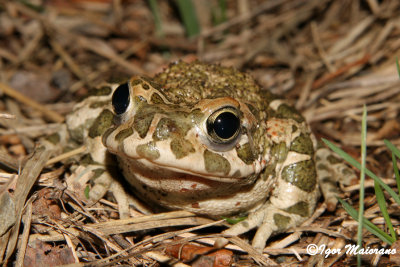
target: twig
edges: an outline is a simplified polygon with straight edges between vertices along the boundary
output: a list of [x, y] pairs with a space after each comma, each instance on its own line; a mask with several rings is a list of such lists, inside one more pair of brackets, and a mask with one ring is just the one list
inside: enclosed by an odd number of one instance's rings
[[9, 86], [5, 84], [0, 82], [0, 90], [5, 94], [11, 97], [16, 99], [16, 100], [33, 108], [37, 110], [43, 114], [45, 116], [55, 122], [59, 122], [60, 123], [64, 121], [64, 117], [56, 112], [53, 111], [45, 107], [44, 105], [37, 102], [25, 96], [19, 92], [15, 90]]

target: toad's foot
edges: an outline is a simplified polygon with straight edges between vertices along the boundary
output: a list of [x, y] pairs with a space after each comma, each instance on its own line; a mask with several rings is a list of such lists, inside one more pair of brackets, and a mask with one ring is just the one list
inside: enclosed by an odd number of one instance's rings
[[330, 150], [324, 147], [320, 148], [316, 151], [316, 169], [320, 187], [329, 211], [335, 210], [338, 201], [337, 199], [339, 192], [337, 184], [338, 182], [343, 185], [350, 185], [352, 180], [357, 179], [354, 170], [349, 167]]
[[[90, 206], [97, 202], [104, 197], [107, 192], [110, 191], [118, 203], [118, 210], [121, 219], [125, 218], [129, 218], [129, 194], [124, 190], [123, 186], [106, 171], [102, 166], [96, 165], [79, 166], [70, 177], [67, 178], [68, 188], [74, 192], [81, 192], [80, 198]], [[89, 186], [89, 182], [93, 184], [87, 194], [85, 189]]]
[[[314, 209], [319, 193], [318, 187], [309, 193], [306, 194], [298, 188], [293, 186], [286, 194], [278, 194], [273, 197], [254, 212], [249, 215], [247, 219], [230, 227], [222, 233], [229, 235], [238, 235], [247, 232], [252, 229], [258, 227], [258, 228], [252, 242], [253, 247], [260, 251], [265, 247], [266, 242], [271, 235], [282, 232], [290, 228], [298, 225], [310, 217]], [[292, 200], [288, 196], [287, 194], [296, 195], [300, 197]], [[277, 187], [278, 191], [283, 188], [288, 189], [287, 185], [281, 188]]]

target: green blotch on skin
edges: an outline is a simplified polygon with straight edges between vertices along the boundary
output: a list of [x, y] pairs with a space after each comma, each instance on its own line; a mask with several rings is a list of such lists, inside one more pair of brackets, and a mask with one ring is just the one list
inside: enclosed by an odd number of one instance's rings
[[313, 155], [314, 152], [313, 145], [311, 138], [307, 135], [302, 134], [295, 138], [291, 144], [290, 150], [299, 153], [304, 154]]
[[147, 159], [154, 160], [160, 157], [160, 153], [154, 142], [148, 142], [150, 143], [139, 145], [136, 149], [136, 151], [139, 156]]
[[312, 160], [305, 160], [307, 161], [302, 161], [295, 163], [285, 167], [282, 171], [282, 177], [285, 181], [290, 183], [307, 192], [311, 192], [315, 189], [316, 183], [316, 173], [314, 163]]
[[275, 224], [278, 228], [278, 231], [286, 230], [287, 229], [289, 224], [291, 220], [291, 218], [287, 216], [282, 215], [278, 213], [275, 213], [273, 217]]
[[327, 158], [328, 162], [331, 164], [335, 164], [342, 163], [342, 161], [334, 156], [333, 155], [329, 155]]
[[295, 125], [292, 125], [292, 133], [296, 132], [298, 129], [299, 128]]
[[162, 118], [158, 123], [155, 130], [153, 134], [153, 140], [158, 141], [164, 140], [169, 138], [171, 134], [172, 131], [176, 131], [177, 127], [176, 123], [172, 120], [168, 118]]
[[46, 137], [46, 140], [55, 145], [56, 145], [60, 142], [61, 138], [59, 134], [57, 133], [53, 133], [55, 134], [52, 134]]
[[276, 167], [278, 160], [274, 154], [273, 150], [273, 146], [269, 152], [271, 156], [271, 160], [268, 163], [264, 169], [264, 171], [262, 172], [260, 177], [264, 180], [274, 178], [276, 175]]
[[304, 119], [296, 109], [286, 104], [281, 104], [278, 108], [276, 112], [278, 118], [283, 118], [292, 119], [300, 123], [304, 121]]
[[85, 120], [85, 122], [77, 127], [73, 129], [69, 129], [68, 131], [72, 139], [80, 143], [83, 143], [86, 136], [84, 136], [84, 133], [88, 126], [92, 127], [95, 120], [94, 118], [90, 118], [90, 119]]
[[132, 99], [134, 99], [135, 106], [137, 106], [141, 103], [147, 103], [147, 99], [140, 95], [138, 96], [136, 96]]
[[153, 93], [151, 97], [151, 102], [155, 104], [165, 104], [164, 101], [159, 94], [155, 93]]
[[335, 194], [339, 194], [339, 192], [338, 188], [337, 183], [334, 179], [334, 177], [326, 176], [328, 177], [321, 178], [319, 182], [320, 187], [325, 189], [325, 191], [327, 187], [328, 189], [328, 191], [333, 193]]
[[271, 148], [271, 156], [275, 157], [278, 163], [279, 162], [283, 162], [286, 158], [288, 153], [288, 149], [285, 142], [280, 142], [282, 143], [276, 144]]
[[142, 85], [143, 89], [148, 90], [150, 89], [150, 87], [147, 83], [143, 83]]
[[191, 111], [190, 116], [191, 122], [192, 120], [195, 124], [199, 124], [202, 120], [204, 116], [204, 113], [200, 110], [202, 109], [195, 109]]
[[140, 111], [136, 113], [134, 117], [134, 128], [138, 133], [141, 138], [144, 138], [146, 135], [148, 131], [155, 114], [155, 112], [153, 112], [149, 111], [149, 112], [144, 111]]
[[79, 163], [85, 166], [95, 164], [99, 164], [97, 163], [93, 160], [93, 159], [90, 154], [86, 154], [80, 159]]
[[103, 107], [107, 106], [110, 102], [111, 101], [99, 101], [91, 103], [89, 107], [92, 109], [100, 108]]
[[268, 163], [268, 164], [265, 168], [262, 176], [261, 176], [264, 181], [270, 177], [275, 177], [276, 173], [275, 169], [277, 164], [277, 161], [272, 161]]
[[216, 153], [214, 153], [208, 150], [205, 150], [204, 155], [203, 154], [204, 158], [205, 167], [207, 171], [213, 173], [217, 172], [221, 172], [226, 175], [230, 172], [231, 167], [229, 161], [220, 155]]
[[186, 156], [190, 153], [194, 153], [196, 151], [195, 150], [192, 145], [188, 140], [184, 139], [181, 139], [175, 138], [171, 141], [170, 146], [171, 150], [177, 159], [178, 159], [182, 158]]
[[241, 177], [241, 173], [240, 170], [236, 170], [234, 174], [232, 176], [233, 178], [237, 178]]
[[331, 187], [329, 190], [329, 192], [336, 194], [339, 194], [339, 189], [336, 187]]
[[102, 140], [103, 144], [105, 144], [107, 139], [111, 133], [112, 133], [119, 127], [115, 125], [111, 127], [104, 132], [102, 136]]
[[143, 81], [143, 80], [139, 78], [131, 81], [131, 86], [135, 86], [142, 83]]
[[89, 137], [94, 138], [98, 136], [100, 136], [108, 129], [113, 125], [113, 119], [114, 115], [110, 110], [106, 109], [104, 109], [94, 121], [90, 128], [89, 129]]
[[248, 165], [252, 164], [255, 159], [255, 157], [253, 153], [252, 152], [251, 147], [249, 143], [244, 143], [246, 144], [242, 145], [241, 146], [236, 148], [236, 151], [238, 156], [244, 163]]
[[301, 201], [286, 209], [285, 210], [286, 212], [299, 215], [303, 217], [308, 217], [309, 215], [309, 207], [308, 203], [304, 202], [305, 201]]
[[[159, 84], [155, 82], [153, 78], [149, 78], [149, 77], [142, 76], [141, 78], [143, 83], [145, 82], [149, 83], [148, 84], [146, 84], [148, 87], [148, 85], [149, 84], [149, 85], [155, 89], [159, 89], [160, 87], [160, 85]], [[145, 85], [144, 86], [143, 84], [143, 88], [147, 90], [147, 89], [151, 89], [149, 88], [145, 88]]]
[[347, 168], [343, 168], [341, 172], [343, 174], [341, 175], [348, 176], [353, 176], [355, 175], [353, 171], [351, 170], [353, 169]]
[[332, 186], [333, 187], [337, 187], [336, 181], [332, 179], [335, 179], [332, 177], [326, 176], [328, 177], [325, 177], [321, 179], [320, 178], [320, 183], [324, 185], [324, 184], [328, 184]]
[[40, 153], [46, 150], [45, 146], [41, 145], [35, 149], [35, 151], [36, 153]]
[[103, 87], [92, 89], [89, 90], [88, 95], [89, 96], [106, 96], [112, 93], [112, 91], [111, 87], [107, 86], [103, 86]]
[[92, 170], [93, 174], [92, 178], [91, 178], [93, 181], [101, 176], [105, 171], [105, 169], [101, 168], [96, 169]]
[[180, 114], [171, 114], [169, 115], [175, 119], [163, 118], [159, 121], [153, 134], [153, 140], [158, 141], [165, 140], [169, 138], [183, 139], [186, 135], [189, 130], [192, 126], [188, 121], [186, 113], [181, 112]]
[[129, 128], [122, 130], [115, 136], [115, 140], [119, 143], [123, 141], [126, 138], [133, 134], [134, 131], [133, 130], [130, 126]]
[[329, 171], [329, 169], [326, 165], [322, 163], [318, 163], [317, 165], [317, 169], [320, 170], [324, 170]]

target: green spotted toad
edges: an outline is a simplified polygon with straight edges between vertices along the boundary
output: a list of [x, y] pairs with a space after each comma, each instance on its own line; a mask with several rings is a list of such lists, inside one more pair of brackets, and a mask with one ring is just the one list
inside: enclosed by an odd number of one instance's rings
[[[313, 213], [319, 194], [318, 177], [332, 185], [333, 172], [328, 163], [326, 153], [316, 156], [314, 139], [304, 118], [284, 100], [259, 87], [249, 75], [231, 68], [197, 62], [192, 63], [176, 62], [153, 78], [133, 77], [127, 83], [104, 86], [93, 96], [78, 104], [66, 121], [72, 139], [83, 141], [89, 149], [92, 162], [96, 164], [107, 164], [110, 153], [115, 154], [124, 177], [132, 187], [134, 194], [145, 201], [171, 209], [181, 209], [216, 218], [248, 213], [248, 218], [226, 230], [224, 234], [235, 235], [257, 228], [252, 245], [258, 249], [263, 249], [269, 236], [300, 224]], [[103, 188], [112, 185], [113, 179], [105, 167], [99, 175], [108, 174], [102, 179]], [[324, 189], [331, 201], [335, 201], [335, 187]], [[344, 173], [342, 168], [334, 173]]]

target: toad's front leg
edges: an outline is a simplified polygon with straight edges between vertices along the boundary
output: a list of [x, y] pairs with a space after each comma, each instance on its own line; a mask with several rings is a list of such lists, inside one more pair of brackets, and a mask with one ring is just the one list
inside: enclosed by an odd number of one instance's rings
[[265, 243], [272, 234], [283, 232], [290, 228], [298, 225], [310, 217], [315, 208], [319, 193], [314, 163], [313, 159], [308, 155], [290, 151], [287, 155], [286, 159], [281, 165], [277, 165], [277, 177], [276, 185], [268, 201], [255, 211], [249, 214], [247, 219], [233, 226], [224, 232], [224, 234], [233, 235], [237, 235], [248, 231], [253, 228], [258, 227], [254, 238], [252, 244], [256, 249], [261, 250], [265, 247]]

